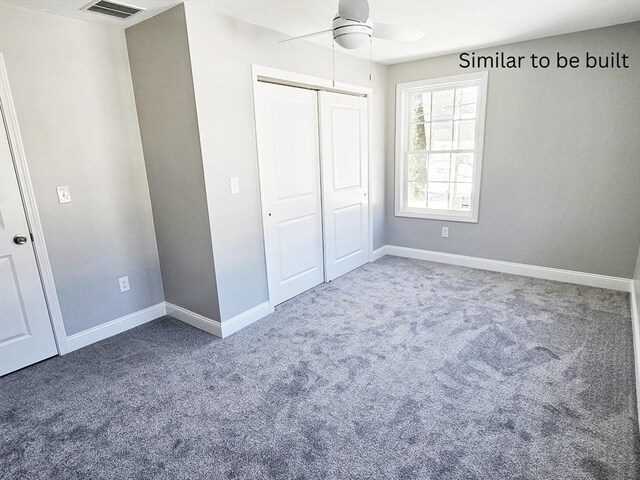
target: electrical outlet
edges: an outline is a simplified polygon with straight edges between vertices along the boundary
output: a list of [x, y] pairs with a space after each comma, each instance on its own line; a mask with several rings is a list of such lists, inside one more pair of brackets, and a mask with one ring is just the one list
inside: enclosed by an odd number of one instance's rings
[[123, 277], [119, 278], [119, 282], [120, 290], [121, 292], [125, 292], [130, 290], [130, 288], [128, 276]]
[[447, 238], [449, 237], [449, 227], [442, 227], [442, 237]]

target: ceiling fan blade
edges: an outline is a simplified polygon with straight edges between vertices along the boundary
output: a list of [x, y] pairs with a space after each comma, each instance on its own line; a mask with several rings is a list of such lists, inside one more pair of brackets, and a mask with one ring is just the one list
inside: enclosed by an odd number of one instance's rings
[[338, 13], [341, 18], [361, 22], [366, 22], [369, 17], [369, 6], [367, 0], [339, 0]]
[[425, 34], [425, 33], [416, 29], [396, 25], [373, 22], [373, 37], [377, 38], [400, 41], [410, 42], [420, 40]]
[[330, 32], [332, 32], [332, 29], [328, 29], [326, 30], [312, 33], [294, 37], [289, 38], [279, 41], [279, 43], [283, 43], [294, 40], [312, 37], [315, 36]]

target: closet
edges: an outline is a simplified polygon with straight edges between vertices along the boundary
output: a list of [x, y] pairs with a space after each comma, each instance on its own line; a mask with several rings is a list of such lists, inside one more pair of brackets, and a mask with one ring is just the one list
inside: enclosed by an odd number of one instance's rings
[[366, 97], [262, 82], [258, 82], [255, 88], [256, 124], [267, 273], [270, 300], [273, 306], [281, 303], [323, 282], [332, 280], [368, 262], [369, 256], [368, 143], [368, 109]]

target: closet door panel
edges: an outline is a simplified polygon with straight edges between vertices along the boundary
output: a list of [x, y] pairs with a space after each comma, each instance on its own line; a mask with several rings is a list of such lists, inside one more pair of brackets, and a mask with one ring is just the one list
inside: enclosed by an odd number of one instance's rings
[[275, 306], [319, 284], [324, 280], [318, 125], [317, 92], [309, 90], [264, 83], [258, 83], [256, 91], [256, 115], [265, 241], [265, 250], [270, 298]]
[[325, 280], [330, 281], [368, 262], [369, 254], [368, 150], [368, 115], [366, 98], [327, 92], [320, 92], [320, 121], [321, 155], [325, 252]]

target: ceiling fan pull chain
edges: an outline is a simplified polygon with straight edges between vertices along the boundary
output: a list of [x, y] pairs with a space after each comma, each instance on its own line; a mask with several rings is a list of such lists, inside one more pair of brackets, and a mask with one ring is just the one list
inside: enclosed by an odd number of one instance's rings
[[369, 81], [372, 82], [372, 38], [371, 36], [369, 37], [370, 43], [370, 48], [369, 69]]
[[334, 89], [335, 87], [335, 42], [332, 42], [332, 85]]

